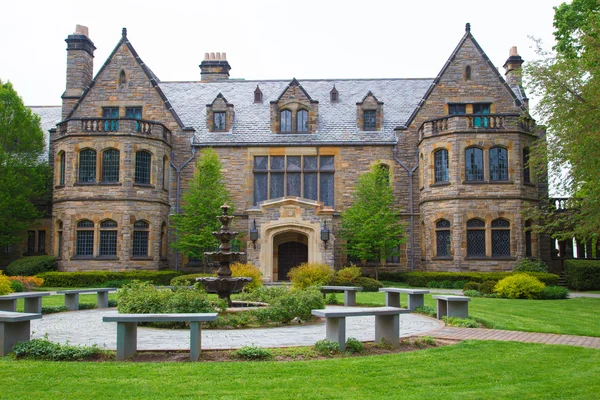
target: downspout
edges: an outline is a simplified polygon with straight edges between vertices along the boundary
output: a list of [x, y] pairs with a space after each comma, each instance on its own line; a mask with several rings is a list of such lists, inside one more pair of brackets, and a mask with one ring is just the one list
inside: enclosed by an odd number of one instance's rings
[[[175, 212], [177, 215], [180, 214], [180, 205], [181, 193], [180, 186], [181, 176], [181, 172], [195, 157], [196, 148], [192, 146], [192, 156], [182, 164], [179, 166], [175, 165], [172, 160], [174, 159], [172, 152], [171, 156], [170, 165], [175, 169], [176, 175], [176, 197]], [[178, 271], [179, 269], [179, 252], [176, 248], [175, 253], [175, 270]], [[177, 241], [178, 237], [177, 231], [175, 234]]]
[[[407, 167], [404, 163], [397, 158], [397, 142], [393, 149], [393, 158], [403, 169], [407, 171], [409, 178], [409, 209], [410, 217], [409, 236], [410, 250], [409, 254], [410, 262], [410, 270], [414, 272], [414, 228], [413, 230], [414, 222], [414, 213], [413, 190], [413, 177], [414, 173], [418, 168], [418, 162], [415, 167], [411, 169]], [[418, 161], [418, 155], [417, 158]]]

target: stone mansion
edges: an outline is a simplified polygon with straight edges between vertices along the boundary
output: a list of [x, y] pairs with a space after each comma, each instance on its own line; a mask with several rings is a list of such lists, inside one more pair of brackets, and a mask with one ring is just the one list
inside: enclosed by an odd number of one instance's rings
[[356, 179], [376, 164], [386, 164], [406, 229], [406, 242], [387, 263], [388, 270], [470, 271], [510, 270], [518, 259], [549, 255], [551, 243], [526, 230], [531, 221], [525, 220], [521, 211], [548, 195], [546, 182], [536, 182], [527, 162], [531, 145], [545, 135], [527, 115], [528, 100], [521, 86], [521, 58], [513, 46], [501, 75], [474, 38], [467, 23], [464, 34], [435, 78], [411, 79], [320, 79], [258, 80], [229, 79], [230, 66], [224, 53], [207, 53], [200, 65], [200, 80], [191, 82], [162, 82], [142, 60], [127, 37], [125, 28], [112, 53], [93, 77], [94, 45], [85, 26], [67, 37], [67, 79], [61, 107], [33, 107], [49, 136], [49, 159], [54, 171], [52, 202], [47, 218], [30, 229], [19, 255], [46, 253], [57, 256], [60, 270], [183, 269], [195, 264], [169, 247], [174, 235], [169, 216], [180, 212], [181, 200], [204, 148], [211, 147], [218, 153], [237, 214], [233, 227], [242, 233], [242, 249], [268, 280], [287, 280], [288, 269], [304, 261], [324, 262], [337, 268], [348, 263], [338, 232], [341, 212], [351, 205]]

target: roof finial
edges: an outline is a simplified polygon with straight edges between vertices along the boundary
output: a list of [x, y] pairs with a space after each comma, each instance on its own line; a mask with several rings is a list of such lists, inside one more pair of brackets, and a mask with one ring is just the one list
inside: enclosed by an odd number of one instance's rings
[[123, 27], [122, 30], [122, 35], [123, 37], [127, 37], [127, 28]]
[[465, 29], [466, 33], [470, 33], [471, 27], [470, 23], [466, 23]]

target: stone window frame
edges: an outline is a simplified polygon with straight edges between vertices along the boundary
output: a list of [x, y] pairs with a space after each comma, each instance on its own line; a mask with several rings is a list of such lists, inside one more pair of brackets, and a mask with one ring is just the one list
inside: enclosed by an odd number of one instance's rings
[[[383, 107], [384, 103], [379, 101], [373, 94], [370, 90], [361, 101], [356, 103], [357, 109], [357, 128], [362, 131], [367, 132], [372, 132], [381, 131], [383, 128]], [[375, 128], [373, 131], [372, 129], [366, 130], [365, 127], [365, 111], [375, 111]]]
[[[270, 102], [271, 131], [276, 134], [313, 134], [317, 132], [318, 127], [317, 123], [318, 113], [318, 101], [312, 99], [306, 91], [295, 78], [294, 78], [283, 91], [279, 97], [275, 100]], [[281, 113], [286, 110], [291, 112], [291, 131], [283, 131], [281, 128]], [[308, 114], [307, 123], [308, 128], [307, 131], [298, 131], [298, 113], [305, 110]]]
[[56, 252], [55, 252], [57, 261], [62, 259], [62, 252], [64, 244], [64, 224], [62, 220], [58, 219], [55, 224], [56, 226], [56, 231], [57, 233], [55, 241], [56, 245], [55, 250], [56, 248]]
[[530, 164], [531, 156], [531, 152], [529, 147], [525, 147], [522, 151], [522, 169], [523, 183], [526, 184], [533, 184], [532, 176], [531, 171]]
[[[151, 225], [149, 221], [144, 219], [140, 219], [135, 221], [132, 225], [132, 232], [133, 230], [131, 249], [132, 259], [147, 259], [151, 258], [151, 237], [150, 239]], [[140, 249], [144, 250], [144, 246], [146, 251], [144, 255], [143, 252], [139, 252]]]
[[[485, 169], [486, 161], [485, 154], [486, 152], [484, 148], [480, 146], [476, 145], [472, 145], [465, 148], [463, 153], [464, 155], [464, 172], [465, 176], [464, 178], [466, 183], [482, 183], [486, 182], [486, 167]], [[476, 150], [474, 149], [481, 151], [481, 179], [469, 179], [468, 167], [469, 167], [467, 151], [472, 150]]]
[[473, 80], [472, 79], [472, 69], [470, 65], [467, 65], [465, 68], [464, 80], [467, 81]]
[[[488, 169], [489, 179], [490, 183], [505, 182], [510, 182], [509, 169], [510, 171], [509, 162], [510, 164], [509, 155], [509, 149], [505, 146], [499, 145], [495, 145], [490, 147], [488, 151]], [[500, 171], [497, 173], [501, 174], [501, 173], [505, 174], [505, 179], [493, 179], [492, 175], [492, 171], [496, 168], [500, 170], [499, 164], [494, 166], [492, 158], [492, 151], [496, 150], [496, 149], [505, 151], [506, 159], [505, 170]]]
[[[487, 225], [484, 219], [475, 217], [468, 219], [465, 225], [466, 227], [466, 258], [486, 258], [489, 250], [487, 243]], [[469, 236], [469, 232], [483, 232], [483, 253], [474, 253], [471, 248], [475, 243], [471, 244]], [[479, 225], [480, 221], [483, 225]]]
[[[444, 147], [437, 148], [432, 152], [433, 166], [433, 185], [445, 185], [450, 184], [450, 151]], [[438, 155], [444, 154], [442, 153], [445, 152], [446, 156], [445, 170], [445, 181], [441, 175], [444, 171], [439, 171], [440, 173], [438, 175], [438, 166], [443, 166], [440, 164], [438, 165], [437, 159]], [[440, 163], [444, 161], [441, 159]]]
[[65, 185], [66, 169], [66, 153], [63, 149], [58, 152], [57, 159], [58, 159], [57, 163], [59, 167], [58, 166], [57, 183], [57, 187], [64, 187]]
[[[512, 255], [511, 243], [512, 231], [512, 224], [508, 219], [500, 217], [495, 219], [491, 221], [490, 228], [490, 234], [491, 244], [490, 249], [492, 258], [510, 258]], [[508, 254], [499, 252], [498, 247], [501, 244], [497, 241], [503, 240], [501, 235], [507, 235], [507, 238]]]
[[[85, 147], [78, 152], [77, 175], [77, 184], [82, 185], [88, 185], [97, 183], [97, 178], [98, 168], [97, 164], [98, 160], [97, 154], [97, 150], [93, 148], [89, 147]], [[82, 174], [87, 171], [88, 179], [82, 179]], [[90, 159], [86, 160], [82, 159], [82, 155], [86, 155], [89, 154]], [[93, 162], [91, 157], [93, 154]]]
[[[140, 149], [135, 152], [134, 167], [134, 185], [143, 186], [151, 186], [153, 177], [152, 170], [152, 162], [153, 156], [152, 152], [146, 149]], [[148, 154], [148, 164], [146, 169], [147, 171], [147, 179], [141, 179], [145, 176], [140, 175], [145, 172], [142, 170], [142, 166], [140, 162], [145, 160], [138, 159], [138, 156], [142, 157], [142, 154]]]
[[162, 189], [168, 192], [169, 190], [169, 178], [170, 180], [169, 172], [170, 164], [168, 156], [166, 154], [163, 156], [162, 175]]
[[126, 88], [128, 82], [127, 75], [124, 69], [121, 69], [119, 72], [118, 83], [118, 88], [121, 89]]
[[[436, 252], [434, 258], [439, 259], [453, 259], [452, 242], [452, 224], [450, 220], [445, 218], [440, 218], [434, 222], [434, 233], [435, 231], [434, 240], [435, 242], [433, 247]], [[439, 241], [441, 232], [448, 235], [448, 245], [447, 254], [440, 254]]]
[[[211, 104], [206, 104], [206, 121], [208, 132], [222, 133], [231, 132], [233, 124], [234, 116], [234, 105], [229, 103], [225, 97], [219, 92]], [[225, 125], [224, 129], [216, 129], [215, 124], [215, 113], [225, 113]]]
[[[109, 218], [103, 220], [98, 224], [99, 228], [99, 233], [98, 248], [97, 253], [99, 258], [107, 259], [108, 258], [113, 259], [117, 259], [118, 249], [118, 223], [114, 220]], [[114, 246], [114, 254], [103, 254], [104, 249], [103, 246], [108, 245]], [[105, 234], [110, 233], [110, 237]], [[109, 244], [105, 242], [110, 241]]]
[[[485, 217], [474, 216], [469, 218], [465, 224], [466, 229], [463, 238], [465, 244], [466, 258], [468, 260], [480, 259], [495, 260], [514, 260], [515, 246], [513, 242], [513, 237], [514, 221], [509, 217], [500, 212], [500, 215], [494, 218], [489, 215]], [[471, 254], [469, 251], [469, 231], [484, 231], [484, 246], [485, 254]], [[509, 232], [507, 236], [509, 253], [499, 254], [493, 248], [498, 245], [497, 240], [499, 240], [498, 235], [493, 233], [501, 231]], [[468, 226], [472, 221], [479, 221], [480, 226]]]
[[[101, 176], [100, 183], [105, 184], [115, 184], [120, 182], [120, 168], [121, 162], [120, 164], [121, 153], [119, 149], [113, 147], [109, 147], [102, 150], [100, 159], [101, 163], [100, 172]], [[114, 176], [114, 171], [106, 171], [107, 167], [107, 161], [104, 156], [109, 152], [116, 152], [117, 154], [116, 163], [113, 163], [112, 168], [116, 170], [116, 180], [107, 180], [105, 179], [107, 172], [111, 172]]]
[[[76, 227], [75, 235], [74, 258], [81, 258], [90, 259], [94, 258], [95, 227], [96, 225], [92, 220], [84, 218], [77, 221], [75, 225]], [[91, 249], [91, 254], [87, 254], [87, 251]], [[87, 243], [81, 243], [84, 239]], [[83, 233], [87, 233], [84, 236]], [[88, 234], [91, 232], [91, 235]], [[89, 243], [86, 241], [90, 241]]]

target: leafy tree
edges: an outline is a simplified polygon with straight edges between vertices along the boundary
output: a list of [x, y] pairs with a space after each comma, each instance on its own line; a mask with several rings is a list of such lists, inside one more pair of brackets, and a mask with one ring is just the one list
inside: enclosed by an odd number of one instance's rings
[[[221, 206], [226, 203], [230, 203], [231, 197], [226, 187], [221, 171], [222, 167], [217, 154], [212, 148], [202, 150], [193, 178], [190, 182], [189, 189], [182, 195], [182, 214], [173, 216], [173, 222], [178, 235], [173, 247], [183, 252], [185, 255], [204, 260], [204, 251], [213, 251], [219, 244], [211, 233], [220, 229], [220, 224], [216, 216], [221, 214]], [[234, 212], [232, 207], [229, 212]]]
[[[399, 210], [396, 205], [396, 200], [392, 190], [388, 168], [381, 163], [372, 167], [371, 171], [360, 176], [354, 190], [353, 197], [353, 204], [342, 213], [340, 235], [346, 242], [346, 252], [354, 258], [362, 260], [364, 265], [367, 260], [377, 260], [379, 264], [383, 265], [386, 259], [394, 254], [399, 245], [404, 242], [404, 228], [399, 216]], [[374, 271], [378, 280], [378, 268]]]
[[13, 88], [10, 82], [4, 83], [0, 80], [0, 246], [12, 245], [20, 242], [27, 228], [38, 218], [42, 217], [43, 213], [35, 207], [34, 201], [42, 200], [48, 196], [47, 186], [50, 168], [43, 158], [45, 152], [45, 141], [39, 118], [29, 108], [25, 107], [21, 99]]
[[538, 59], [530, 63], [526, 68], [529, 89], [540, 100], [535, 110], [548, 129], [547, 142], [540, 141], [533, 150], [530, 163], [533, 170], [544, 174], [546, 165], [550, 166], [549, 173], [559, 192], [569, 194], [572, 198], [569, 206], [578, 212], [554, 212], [552, 205], [529, 212], [537, 220], [536, 231], [549, 233], [560, 239], [576, 237], [583, 240], [595, 240], [600, 232], [600, 117], [600, 15], [600, 6], [597, 1], [575, 0], [570, 4], [563, 4], [555, 8], [554, 26], [557, 43], [554, 53], [544, 51], [538, 43]]

